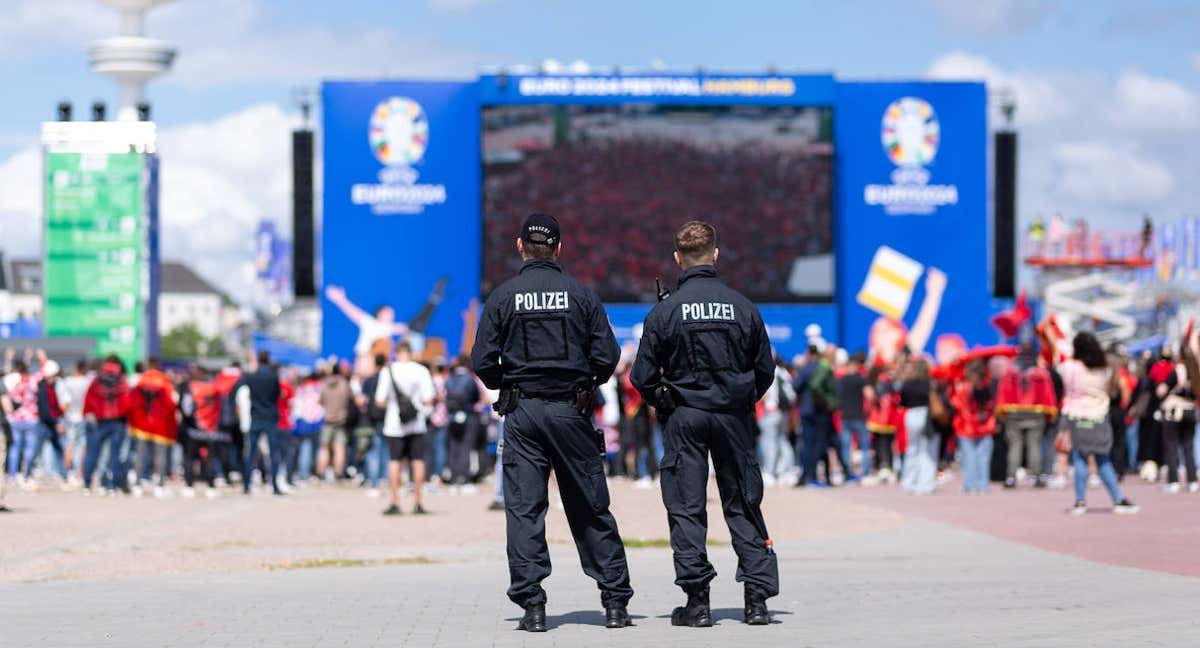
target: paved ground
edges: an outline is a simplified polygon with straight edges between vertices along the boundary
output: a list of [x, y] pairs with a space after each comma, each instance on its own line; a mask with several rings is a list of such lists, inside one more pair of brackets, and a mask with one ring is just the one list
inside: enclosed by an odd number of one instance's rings
[[[729, 546], [717, 544], [710, 552], [721, 574], [712, 591], [718, 626], [710, 630], [672, 629], [666, 616], [679, 601], [667, 549], [629, 548], [637, 628], [604, 631], [594, 585], [581, 575], [560, 514], [552, 511], [550, 529], [556, 572], [548, 582], [552, 632], [538, 637], [512, 631], [519, 611], [506, 601], [501, 516], [482, 512], [487, 496], [430, 498], [434, 517], [385, 519], [377, 515], [381, 504], [349, 489], [311, 490], [288, 499], [165, 500], [85, 499], [76, 494], [42, 493], [11, 498], [19, 513], [0, 518], [0, 646], [552, 646], [734, 645], [745, 646], [1017, 646], [1192, 645], [1200, 628], [1194, 608], [1200, 579], [1177, 574], [1194, 573], [1200, 496], [1168, 498], [1145, 486], [1129, 489], [1146, 513], [1129, 518], [1100, 513], [1074, 518], [1063, 515], [1069, 493], [998, 492], [966, 498], [948, 490], [932, 497], [910, 498], [888, 488], [811, 492], [771, 489], [766, 512], [778, 545], [784, 593], [770, 602], [778, 623], [763, 629], [740, 624], [740, 596]], [[616, 513], [625, 536], [653, 545], [666, 536], [658, 494], [618, 483], [613, 489]], [[727, 538], [723, 524], [713, 518], [715, 539]]]

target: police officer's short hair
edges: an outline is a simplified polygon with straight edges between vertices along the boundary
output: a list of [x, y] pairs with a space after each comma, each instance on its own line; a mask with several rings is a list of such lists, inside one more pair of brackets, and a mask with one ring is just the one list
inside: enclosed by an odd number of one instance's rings
[[698, 221], [691, 221], [684, 224], [675, 236], [675, 247], [682, 261], [691, 264], [709, 263], [716, 248], [716, 232], [714, 227], [710, 224]]

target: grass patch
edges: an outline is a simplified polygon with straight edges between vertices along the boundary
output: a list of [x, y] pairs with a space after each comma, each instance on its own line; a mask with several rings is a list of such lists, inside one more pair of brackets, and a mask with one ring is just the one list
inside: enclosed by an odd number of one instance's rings
[[329, 558], [307, 559], [294, 561], [284, 560], [274, 563], [265, 564], [267, 571], [282, 570], [364, 567], [377, 566], [408, 565], [419, 565], [432, 564], [436, 561], [422, 556], [379, 559], [363, 559]]

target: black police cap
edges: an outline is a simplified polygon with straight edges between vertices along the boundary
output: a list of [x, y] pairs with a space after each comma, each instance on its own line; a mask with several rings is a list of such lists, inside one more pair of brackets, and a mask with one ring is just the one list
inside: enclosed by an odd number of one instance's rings
[[560, 230], [558, 221], [553, 217], [545, 214], [533, 213], [526, 217], [521, 229], [521, 239], [528, 243], [552, 246], [560, 242]]

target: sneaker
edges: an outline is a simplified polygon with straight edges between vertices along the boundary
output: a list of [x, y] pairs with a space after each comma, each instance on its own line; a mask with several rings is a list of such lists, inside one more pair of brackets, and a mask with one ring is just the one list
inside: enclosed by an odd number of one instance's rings
[[192, 487], [184, 487], [180, 492], [181, 497], [187, 499], [191, 499], [195, 497], [195, 489]]
[[100, 492], [100, 496], [103, 497], [108, 497], [112, 495], [112, 489], [108, 488], [102, 488]]
[[1065, 489], [1067, 485], [1067, 481], [1065, 477], [1060, 475], [1056, 475], [1047, 480], [1047, 484], [1049, 488], [1057, 490]]
[[641, 490], [647, 490], [653, 488], [653, 482], [650, 477], [645, 476], [638, 479], [634, 484], [634, 488]]
[[473, 484], [466, 484], [461, 487], [461, 494], [466, 495], [472, 495], [477, 494], [478, 488]]
[[1188, 486], [1189, 493], [1195, 493], [1200, 492], [1200, 482], [1191, 482]]
[[214, 499], [218, 498], [220, 494], [216, 488], [211, 487], [206, 489], [205, 494], [206, 499]]
[[493, 501], [488, 507], [487, 511], [504, 511], [505, 509], [504, 503], [499, 501]]
[[139, 485], [132, 487], [131, 492], [134, 498], [141, 498], [144, 493], [142, 487]]
[[415, 515], [427, 515], [428, 513], [423, 507], [422, 505], [418, 503], [414, 506], [413, 513]]
[[1017, 488], [1017, 481], [1015, 477], [1009, 477], [1005, 479], [1003, 486], [1004, 488], [1009, 490]]
[[764, 487], [771, 487], [776, 484], [776, 480], [774, 476], [768, 473], [762, 473], [762, 479]]
[[403, 514], [399, 506], [395, 504], [391, 504], [388, 508], [384, 510], [382, 514], [386, 516], [398, 516]]
[[1113, 510], [1115, 514], [1135, 514], [1139, 512], [1140, 508], [1126, 498], [1115, 504]]
[[367, 498], [374, 499], [378, 499], [381, 495], [381, 491], [377, 488], [370, 488], [366, 490], [365, 495]]
[[1164, 493], [1172, 495], [1180, 493], [1182, 489], [1180, 484], [1178, 482], [1174, 482], [1169, 484], [1164, 488]]
[[856, 475], [851, 474], [845, 479], [844, 484], [853, 484], [858, 483], [862, 480]]
[[1068, 512], [1072, 515], [1081, 515], [1086, 514], [1088, 509], [1086, 503], [1082, 501], [1076, 501], [1072, 508]]
[[153, 491], [154, 498], [159, 499], [165, 499], [170, 497], [170, 492], [165, 488], [161, 486], [156, 486]]
[[1092, 474], [1088, 476], [1087, 484], [1090, 489], [1096, 489], [1101, 488], [1102, 482], [1099, 476], [1095, 474]]
[[90, 488], [84, 487], [81, 492], [83, 496], [88, 497], [92, 495], [92, 489]]

